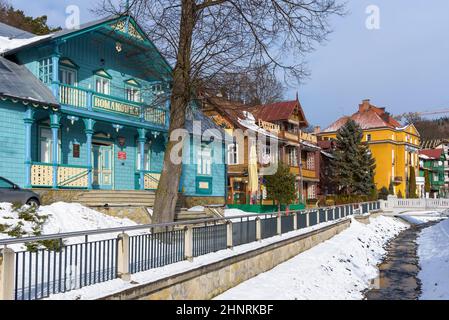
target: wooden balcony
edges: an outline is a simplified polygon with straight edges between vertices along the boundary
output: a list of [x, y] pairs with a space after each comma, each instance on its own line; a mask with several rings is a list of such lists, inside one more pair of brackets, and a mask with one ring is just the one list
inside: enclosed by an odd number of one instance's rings
[[[315, 170], [305, 169], [303, 167], [302, 171], [302, 175], [304, 178], [317, 179], [318, 179], [318, 176]], [[299, 167], [294, 166], [290, 166], [290, 172], [295, 175], [299, 175]]]
[[106, 95], [90, 90], [63, 84], [59, 84], [59, 101], [61, 104], [81, 109], [112, 113], [124, 115], [133, 118], [143, 120], [150, 123], [162, 126], [166, 125], [166, 111], [163, 107], [150, 106], [140, 103], [130, 101], [119, 98]]

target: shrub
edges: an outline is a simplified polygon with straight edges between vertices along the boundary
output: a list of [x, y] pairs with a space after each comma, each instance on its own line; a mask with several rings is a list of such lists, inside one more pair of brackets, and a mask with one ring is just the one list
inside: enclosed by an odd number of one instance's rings
[[387, 200], [388, 195], [390, 194], [388, 189], [385, 186], [380, 189], [378, 194], [378, 198], [383, 200]]

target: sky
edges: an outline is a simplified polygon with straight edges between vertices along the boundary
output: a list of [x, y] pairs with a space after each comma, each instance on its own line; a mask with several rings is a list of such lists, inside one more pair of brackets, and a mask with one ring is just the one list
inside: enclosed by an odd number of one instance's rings
[[[363, 99], [370, 99], [374, 105], [384, 107], [394, 115], [410, 112], [449, 108], [449, 0], [347, 0], [348, 15], [341, 17], [335, 17], [330, 20], [333, 31], [324, 45], [316, 45], [316, 50], [305, 57], [311, 74], [300, 86], [286, 88], [285, 99], [294, 99], [297, 91], [306, 116], [310, 123], [324, 128], [341, 116], [354, 113]], [[65, 26], [67, 5], [77, 5], [80, 9], [81, 23], [95, 19], [95, 15], [89, 11], [99, 0], [9, 0], [12, 5], [34, 16], [47, 15], [49, 24], [53, 26]], [[374, 23], [375, 28], [367, 28], [366, 23], [373, 15], [373, 11], [367, 12], [367, 8], [373, 6], [378, 9], [378, 25]]]

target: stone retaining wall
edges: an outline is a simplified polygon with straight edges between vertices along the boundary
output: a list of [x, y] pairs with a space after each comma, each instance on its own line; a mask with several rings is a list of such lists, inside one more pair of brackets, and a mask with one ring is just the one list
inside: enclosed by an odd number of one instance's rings
[[350, 226], [351, 220], [348, 218], [317, 230], [281, 241], [213, 263], [206, 265], [147, 284], [143, 284], [103, 298], [107, 300], [127, 300], [134, 299], [157, 300], [178, 299], [176, 300], [210, 299], [243, 282], [261, 273], [265, 272], [324, 241], [328, 240]]

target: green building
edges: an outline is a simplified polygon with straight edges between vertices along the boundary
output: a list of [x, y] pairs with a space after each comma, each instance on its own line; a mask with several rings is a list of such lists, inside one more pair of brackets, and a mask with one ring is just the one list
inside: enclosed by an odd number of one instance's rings
[[430, 188], [430, 197], [445, 197], [447, 193], [445, 186], [445, 177], [444, 164], [446, 160], [446, 156], [442, 149], [424, 149], [419, 151], [420, 167], [420, 171], [419, 173], [420, 177], [425, 177], [425, 172], [427, 171], [429, 176]]

